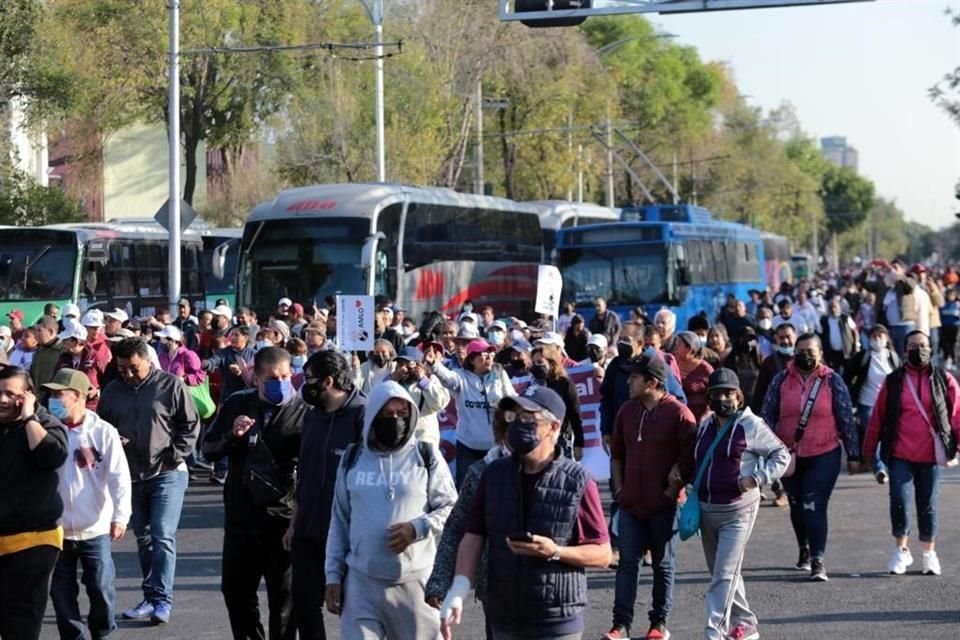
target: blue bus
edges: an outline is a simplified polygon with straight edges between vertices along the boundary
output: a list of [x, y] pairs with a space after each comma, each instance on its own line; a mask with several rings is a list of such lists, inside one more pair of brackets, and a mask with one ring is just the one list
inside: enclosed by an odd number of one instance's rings
[[685, 328], [690, 317], [705, 312], [711, 320], [717, 316], [729, 293], [745, 301], [751, 289], [766, 289], [764, 245], [761, 233], [746, 226], [714, 219], [706, 209], [690, 205], [655, 205], [624, 208], [621, 222], [591, 225], [559, 230], [554, 260], [563, 275], [564, 300], [572, 300], [585, 318], [593, 316], [593, 299], [604, 297], [609, 307], [626, 320], [632, 308], [642, 307], [650, 319], [662, 307], [676, 312], [678, 328]]

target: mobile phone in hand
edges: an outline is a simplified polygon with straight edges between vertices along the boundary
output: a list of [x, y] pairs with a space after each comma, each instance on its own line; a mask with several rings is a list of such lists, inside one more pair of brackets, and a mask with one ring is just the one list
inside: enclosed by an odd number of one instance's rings
[[516, 532], [508, 535], [508, 540], [515, 542], [533, 542], [533, 535], [529, 532]]

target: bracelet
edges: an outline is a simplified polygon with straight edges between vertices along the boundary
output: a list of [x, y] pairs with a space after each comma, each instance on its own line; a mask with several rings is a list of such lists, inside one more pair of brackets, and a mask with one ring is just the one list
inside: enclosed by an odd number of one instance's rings
[[559, 545], [557, 545], [554, 554], [547, 559], [548, 562], [554, 562], [560, 560], [561, 551], [562, 547]]

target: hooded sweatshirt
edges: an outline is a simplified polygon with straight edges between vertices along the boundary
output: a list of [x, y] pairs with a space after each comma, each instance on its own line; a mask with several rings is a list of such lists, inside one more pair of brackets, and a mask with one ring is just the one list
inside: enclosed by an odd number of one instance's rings
[[505, 397], [516, 397], [517, 394], [504, 368], [496, 364], [485, 376], [480, 376], [472, 371], [465, 369], [450, 370], [447, 366], [437, 363], [433, 368], [433, 373], [455, 398], [458, 422], [456, 428], [457, 442], [476, 450], [486, 451], [495, 445], [492, 429], [493, 413], [500, 400]]
[[[434, 562], [437, 540], [458, 496], [449, 470], [438, 450], [433, 453], [433, 468], [427, 470], [412, 432], [416, 429], [419, 411], [407, 392], [397, 382], [387, 381], [373, 388], [365, 412], [360, 452], [349, 472], [342, 463], [337, 472], [332, 515], [326, 550], [326, 584], [341, 584], [348, 568], [369, 577], [391, 583], [426, 580]], [[393, 398], [404, 399], [410, 406], [409, 426], [402, 442], [393, 450], [383, 451], [376, 447], [372, 426], [375, 415]], [[416, 532], [415, 541], [400, 554], [394, 554], [387, 548], [388, 526], [411, 522]]]

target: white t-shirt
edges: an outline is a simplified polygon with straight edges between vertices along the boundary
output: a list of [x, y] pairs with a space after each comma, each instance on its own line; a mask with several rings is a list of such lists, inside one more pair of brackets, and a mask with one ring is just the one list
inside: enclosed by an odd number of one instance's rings
[[920, 285], [914, 288], [914, 295], [916, 302], [917, 319], [916, 323], [917, 329], [930, 336], [930, 320], [932, 304], [929, 295]]
[[893, 370], [889, 363], [889, 353], [887, 349], [878, 352], [872, 350], [866, 379], [862, 386], [857, 400], [859, 404], [871, 407], [873, 407], [876, 402], [880, 389], [886, 378]]

